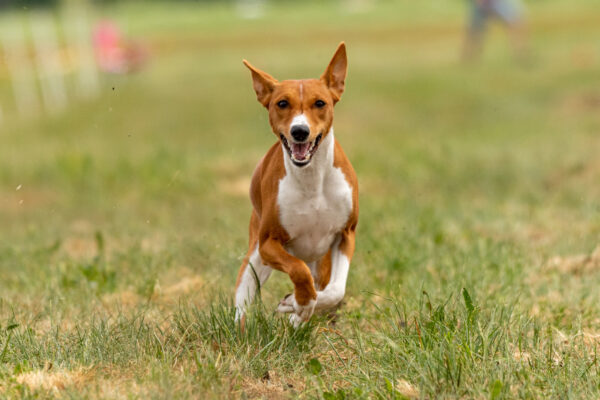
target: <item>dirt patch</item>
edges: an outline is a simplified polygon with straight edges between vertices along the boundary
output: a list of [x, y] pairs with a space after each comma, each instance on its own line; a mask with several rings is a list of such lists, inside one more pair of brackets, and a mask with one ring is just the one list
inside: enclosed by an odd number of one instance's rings
[[529, 352], [519, 350], [517, 347], [513, 352], [513, 359], [518, 362], [528, 363], [531, 360], [531, 356]]
[[153, 235], [143, 238], [140, 244], [141, 250], [147, 253], [153, 254], [157, 254], [165, 250], [166, 246], [166, 240], [164, 236], [157, 233], [153, 234]]
[[84, 397], [89, 397], [93, 398], [123, 400], [135, 398], [151, 398], [151, 393], [158, 394], [158, 389], [152, 381], [143, 386], [139, 383], [137, 377], [145, 376], [149, 373], [148, 369], [144, 367], [138, 368], [131, 364], [130, 368], [122, 369], [112, 366], [99, 367], [96, 371], [96, 377], [93, 381], [87, 382], [85, 387], [88, 391], [89, 395]]
[[160, 290], [162, 295], [171, 297], [172, 296], [184, 295], [200, 289], [204, 284], [204, 280], [199, 276], [192, 276], [190, 277], [185, 277], [180, 280], [179, 281]]
[[74, 318], [64, 316], [59, 320], [54, 320], [49, 317], [42, 319], [33, 326], [34, 330], [37, 334], [42, 335], [48, 334], [49, 332], [58, 330], [62, 332], [67, 332], [71, 331], [76, 327], [76, 323]]
[[583, 331], [581, 333], [584, 345], [590, 349], [590, 354], [595, 354], [595, 352], [597, 348], [600, 344], [600, 332], [592, 331]]
[[556, 329], [554, 337], [554, 350], [553, 361], [558, 364], [562, 363], [563, 358], [565, 354], [570, 354], [575, 357], [580, 357], [586, 354], [590, 357], [596, 358], [597, 353], [600, 345], [600, 333], [596, 331], [584, 330], [578, 332], [571, 335], [568, 335]]
[[73, 386], [80, 386], [90, 379], [92, 375], [91, 371], [87, 370], [72, 371], [62, 370], [55, 370], [50, 366], [48, 366], [42, 370], [37, 370], [23, 373], [17, 376], [16, 379], [18, 383], [28, 386], [32, 390], [40, 390], [50, 391], [56, 394], [68, 387]]
[[[77, 260], [88, 260], [98, 255], [100, 250], [98, 246], [99, 244], [95, 229], [94, 224], [86, 220], [79, 219], [71, 222], [69, 226], [69, 236], [62, 240], [61, 251], [68, 257]], [[102, 245], [105, 246], [104, 239], [106, 238], [102, 238]]]
[[141, 296], [130, 290], [126, 290], [119, 292], [106, 294], [102, 297], [102, 301], [103, 305], [109, 308], [116, 305], [123, 308], [128, 309], [133, 308], [140, 304], [144, 300]]
[[239, 197], [246, 197], [249, 195], [249, 191], [251, 182], [251, 178], [249, 176], [245, 177], [240, 177], [232, 179], [225, 179], [219, 182], [218, 187], [221, 192], [232, 196]]
[[69, 237], [63, 241], [61, 249], [69, 258], [77, 260], [82, 260], [91, 259], [97, 255], [99, 251], [96, 240], [90, 238], [82, 237]]
[[[258, 152], [247, 152], [242, 155], [234, 157], [232, 156], [225, 156], [219, 157], [211, 162], [211, 170], [220, 176], [227, 176], [229, 177], [244, 174], [251, 175], [254, 167], [261, 158], [262, 154]], [[249, 167], [251, 171], [247, 171]]]
[[304, 392], [306, 386], [304, 381], [294, 380], [289, 377], [283, 379], [277, 371], [266, 371], [264, 375], [259, 379], [253, 379], [247, 378], [242, 381], [242, 390], [248, 398], [253, 399], [257, 398], [264, 399], [279, 399], [291, 397], [296, 393]]
[[600, 246], [599, 244], [591, 254], [583, 254], [563, 257], [559, 256], [552, 257], [547, 264], [547, 268], [555, 270], [563, 274], [567, 274], [579, 276], [590, 274], [600, 271]]
[[[587, 160], [581, 160], [578, 162], [568, 166], [560, 168], [551, 172], [544, 180], [545, 187], [550, 191], [554, 191], [559, 190], [563, 187], [571, 187], [575, 186], [584, 187], [588, 187], [598, 180], [600, 176], [600, 159], [592, 156]], [[597, 147], [594, 143], [593, 147]]]
[[565, 97], [562, 101], [559, 108], [564, 115], [570, 116], [583, 114], [587, 114], [600, 111], [600, 91], [585, 91], [587, 92], [573, 94]]
[[97, 390], [100, 398], [115, 399], [115, 400], [136, 398], [145, 391], [133, 380], [129, 380], [120, 382], [112, 379], [103, 379], [97, 383]]
[[396, 381], [395, 390], [401, 394], [402, 395], [410, 399], [414, 398], [418, 398], [420, 397], [420, 393], [418, 389], [414, 385], [409, 382], [401, 379]]
[[0, 198], [0, 210], [7, 214], [12, 214], [24, 212], [42, 208], [48, 208], [57, 201], [57, 197], [56, 193], [50, 191], [33, 189], [22, 185], [17, 185], [14, 191], [10, 191], [4, 192]]

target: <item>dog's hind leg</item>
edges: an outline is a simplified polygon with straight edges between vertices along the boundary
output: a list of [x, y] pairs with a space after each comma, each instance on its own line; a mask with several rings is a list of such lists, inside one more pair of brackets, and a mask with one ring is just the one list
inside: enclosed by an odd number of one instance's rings
[[352, 230], [347, 230], [342, 232], [340, 236], [333, 244], [331, 250], [330, 266], [326, 262], [322, 263], [322, 267], [330, 267], [330, 276], [326, 286], [317, 292], [317, 303], [315, 307], [316, 310], [325, 310], [334, 308], [340, 304], [345, 294], [346, 283], [351, 259], [354, 251], [354, 244], [355, 232]]

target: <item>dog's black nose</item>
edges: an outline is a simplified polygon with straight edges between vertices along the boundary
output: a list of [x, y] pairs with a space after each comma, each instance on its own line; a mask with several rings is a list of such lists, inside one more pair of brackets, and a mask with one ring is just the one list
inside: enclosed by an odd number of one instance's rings
[[290, 132], [293, 138], [298, 142], [304, 142], [308, 137], [310, 133], [309, 128], [305, 125], [297, 125], [292, 127]]

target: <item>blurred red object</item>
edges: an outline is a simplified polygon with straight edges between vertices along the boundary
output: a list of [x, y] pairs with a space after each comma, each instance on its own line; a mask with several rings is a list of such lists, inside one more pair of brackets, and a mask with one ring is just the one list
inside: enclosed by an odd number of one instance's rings
[[130, 40], [124, 39], [119, 29], [116, 24], [109, 20], [103, 20], [97, 24], [94, 30], [94, 46], [96, 59], [100, 69], [104, 72], [115, 74], [123, 74], [135, 72], [141, 69], [146, 62], [148, 57], [148, 53], [142, 44]]

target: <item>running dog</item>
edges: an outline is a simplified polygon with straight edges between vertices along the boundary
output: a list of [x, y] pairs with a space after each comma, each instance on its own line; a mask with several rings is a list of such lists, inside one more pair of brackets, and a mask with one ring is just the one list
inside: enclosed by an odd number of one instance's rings
[[295, 327], [309, 319], [315, 311], [331, 309], [339, 305], [344, 296], [350, 262], [355, 248], [355, 235], [358, 219], [358, 184], [355, 172], [338, 141], [334, 137], [333, 123], [334, 107], [344, 91], [347, 68], [346, 46], [342, 41], [326, 69], [319, 79], [287, 80], [280, 81], [243, 60], [246, 67], [251, 71], [253, 87], [259, 102], [267, 109], [272, 130], [278, 140], [268, 151], [256, 167], [251, 181], [250, 196], [253, 207], [249, 227], [249, 248], [238, 273], [235, 299], [237, 320], [244, 324], [246, 307], [253, 299], [258, 285], [263, 285], [274, 269], [288, 274], [294, 286], [294, 292], [280, 301], [277, 311], [291, 314], [290, 321]]

